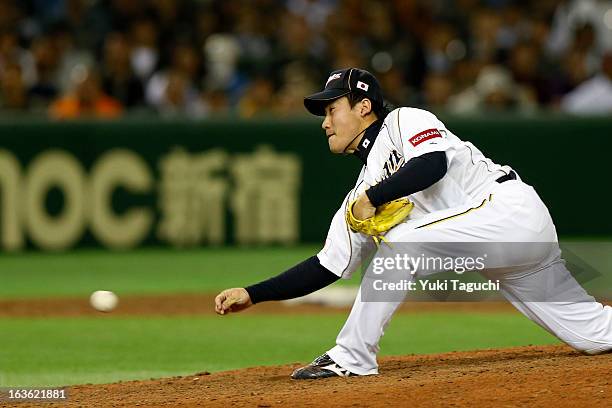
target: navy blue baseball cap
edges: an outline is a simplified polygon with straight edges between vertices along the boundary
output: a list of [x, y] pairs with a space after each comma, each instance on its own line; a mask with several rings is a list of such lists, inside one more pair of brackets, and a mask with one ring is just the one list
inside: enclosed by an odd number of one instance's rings
[[311, 95], [304, 98], [304, 105], [309, 112], [318, 116], [325, 116], [325, 107], [334, 100], [353, 92], [359, 92], [363, 94], [376, 105], [382, 106], [384, 102], [380, 85], [377, 79], [368, 71], [355, 68], [349, 68], [340, 70], [333, 71], [328, 78], [323, 91]]

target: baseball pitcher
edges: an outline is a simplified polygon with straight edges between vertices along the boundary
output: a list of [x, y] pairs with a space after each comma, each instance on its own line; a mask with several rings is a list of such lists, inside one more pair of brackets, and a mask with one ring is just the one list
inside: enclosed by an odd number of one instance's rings
[[[277, 276], [251, 286], [224, 290], [215, 298], [215, 311], [221, 315], [242, 310], [262, 301], [291, 299], [316, 291], [342, 278], [347, 278], [360, 266], [364, 253], [374, 252], [381, 241], [412, 244], [482, 242], [551, 243], [555, 245], [533, 245], [529, 251], [516, 251], [505, 255], [495, 269], [482, 271], [484, 275], [495, 273], [502, 293], [521, 313], [575, 349], [588, 354], [598, 354], [612, 349], [612, 309], [597, 302], [573, 279], [561, 258], [555, 227], [546, 206], [532, 187], [524, 183], [512, 168], [495, 164], [470, 143], [460, 140], [431, 112], [404, 106], [389, 112], [385, 107], [379, 83], [370, 72], [354, 68], [332, 71], [322, 91], [305, 98], [304, 105], [310, 113], [324, 118], [322, 125], [331, 151], [338, 154], [353, 154], [364, 164], [353, 189], [349, 191], [331, 222], [325, 245], [319, 253]], [[315, 379], [337, 376], [370, 375], [379, 373], [376, 357], [385, 327], [400, 304], [396, 301], [365, 301], [359, 293], [347, 320], [336, 340], [336, 345], [307, 366], [296, 370], [291, 377], [295, 379]], [[532, 297], [533, 288], [541, 287], [543, 279], [549, 284], [563, 286], [564, 293], [572, 293], [571, 299], [558, 300]], [[415, 276], [424, 276], [428, 271], [417, 270]]]

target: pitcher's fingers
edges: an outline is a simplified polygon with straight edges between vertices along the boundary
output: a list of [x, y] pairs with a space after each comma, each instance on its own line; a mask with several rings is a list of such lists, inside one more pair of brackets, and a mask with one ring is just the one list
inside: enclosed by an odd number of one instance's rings
[[223, 303], [226, 299], [226, 292], [224, 291], [215, 297], [215, 310], [219, 312], [223, 310]]

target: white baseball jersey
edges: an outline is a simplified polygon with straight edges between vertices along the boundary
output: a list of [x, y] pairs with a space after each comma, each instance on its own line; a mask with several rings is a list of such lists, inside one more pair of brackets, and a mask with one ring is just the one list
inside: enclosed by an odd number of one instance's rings
[[408, 160], [430, 152], [442, 151], [446, 154], [448, 169], [444, 177], [439, 181], [425, 190], [412, 194], [409, 198], [415, 205], [409, 219], [417, 219], [425, 215], [471, 203], [478, 199], [488, 192], [495, 180], [511, 171], [510, 167], [497, 165], [487, 158], [472, 144], [461, 140], [449, 130], [445, 126], [434, 114], [421, 109], [402, 107], [391, 112], [384, 121], [375, 139], [363, 138], [359, 149], [368, 151], [367, 162], [363, 167], [354, 188], [347, 194], [340, 208], [333, 218], [324, 247], [317, 255], [322, 265], [339, 276], [349, 278], [360, 262], [360, 252], [364, 245], [371, 245], [371, 239], [362, 234], [351, 232], [345, 220], [346, 206], [364, 191], [396, 172]]

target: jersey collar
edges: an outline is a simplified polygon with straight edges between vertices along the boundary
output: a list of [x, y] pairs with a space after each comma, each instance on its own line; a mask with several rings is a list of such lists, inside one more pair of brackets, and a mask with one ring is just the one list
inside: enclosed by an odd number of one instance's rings
[[359, 158], [363, 163], [363, 164], [367, 164], [367, 158], [372, 147], [379, 133], [383, 123], [383, 119], [379, 119], [371, 124], [366, 130], [357, 148], [353, 154]]

